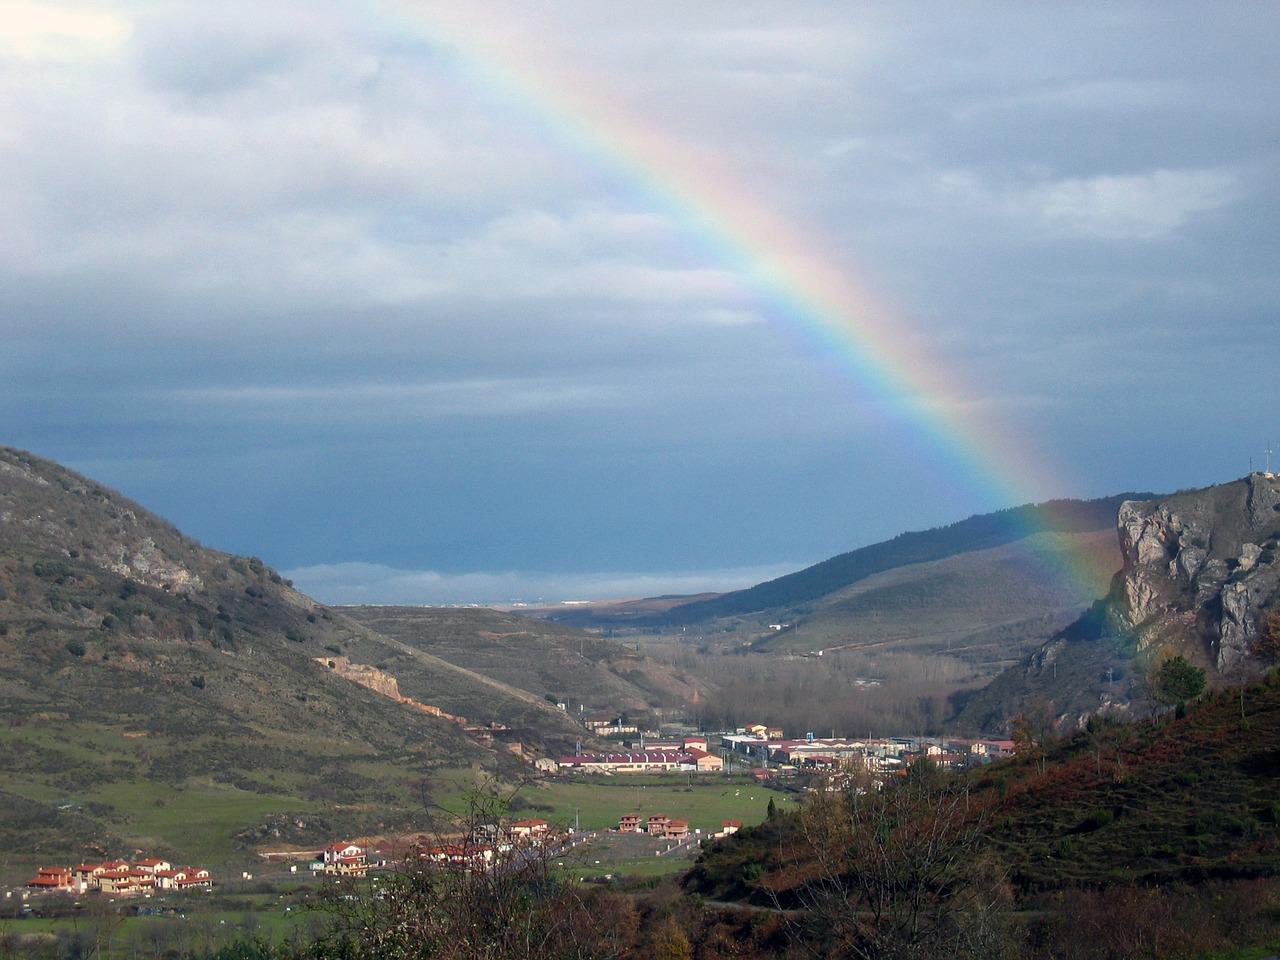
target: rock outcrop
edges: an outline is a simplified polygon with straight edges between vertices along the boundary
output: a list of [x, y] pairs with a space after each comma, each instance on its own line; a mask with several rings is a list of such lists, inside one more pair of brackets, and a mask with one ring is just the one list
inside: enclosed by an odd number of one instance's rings
[[1117, 527], [1123, 567], [1113, 577], [1108, 595], [1083, 616], [972, 697], [955, 720], [958, 729], [976, 733], [1007, 732], [1014, 715], [1042, 716], [1046, 726], [1075, 730], [1097, 713], [1134, 718], [1162, 708], [1152, 697], [1148, 677], [1156, 650], [1167, 647], [1207, 670], [1210, 681], [1240, 681], [1263, 670], [1268, 662], [1255, 654], [1269, 614], [1280, 613], [1280, 475], [1258, 472], [1230, 483], [1147, 501], [1126, 501], [1118, 508]]
[[316, 658], [318, 662], [326, 666], [340, 676], [404, 705], [421, 711], [430, 715], [462, 725], [466, 724], [466, 718], [450, 714], [432, 705], [422, 703], [400, 693], [398, 682], [395, 677], [373, 666], [355, 663], [342, 656], [335, 656], [324, 658]]
[[1108, 628], [1135, 637], [1139, 651], [1166, 642], [1193, 649], [1198, 643], [1208, 664], [1224, 675], [1242, 667], [1257, 639], [1263, 616], [1280, 596], [1280, 565], [1277, 561], [1277, 541], [1280, 536], [1280, 475], [1255, 473], [1238, 481], [1145, 503], [1125, 502], [1118, 512], [1118, 530], [1125, 565], [1116, 576], [1108, 606]]

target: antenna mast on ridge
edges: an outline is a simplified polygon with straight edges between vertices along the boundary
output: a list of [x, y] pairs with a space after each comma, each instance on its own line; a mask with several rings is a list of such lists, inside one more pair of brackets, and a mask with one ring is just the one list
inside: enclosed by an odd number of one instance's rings
[[1265, 452], [1266, 456], [1266, 465], [1265, 472], [1270, 475], [1271, 472], [1271, 464], [1272, 444], [1270, 440], [1268, 440]]

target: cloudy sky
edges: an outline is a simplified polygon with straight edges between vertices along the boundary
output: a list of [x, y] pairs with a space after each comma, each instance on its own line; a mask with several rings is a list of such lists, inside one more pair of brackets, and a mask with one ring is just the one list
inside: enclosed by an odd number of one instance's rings
[[62, 462], [141, 501], [211, 547], [259, 556], [325, 602], [433, 602], [618, 596], [739, 587], [896, 534], [1031, 500], [1204, 486], [1264, 467], [1269, 440], [1279, 443], [1280, 9], [1274, 2], [1038, 4], [826, 2], [475, 2], [0, 0], [0, 441]]

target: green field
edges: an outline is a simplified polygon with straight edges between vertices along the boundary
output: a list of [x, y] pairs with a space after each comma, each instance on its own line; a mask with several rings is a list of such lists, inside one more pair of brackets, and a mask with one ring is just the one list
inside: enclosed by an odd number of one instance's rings
[[[690, 775], [670, 774], [579, 778], [564, 777], [531, 779], [516, 787], [500, 789], [509, 818], [537, 817], [561, 826], [595, 831], [616, 828], [621, 817], [627, 813], [663, 814], [690, 822], [690, 830], [701, 830], [703, 835], [718, 831], [723, 820], [738, 820], [751, 825], [764, 820], [771, 798], [780, 810], [790, 809], [796, 795], [764, 786], [745, 776], [718, 774]], [[475, 791], [487, 791], [490, 786], [469, 772], [455, 771], [432, 782], [433, 800], [440, 810], [456, 816], [465, 816], [468, 801]]]

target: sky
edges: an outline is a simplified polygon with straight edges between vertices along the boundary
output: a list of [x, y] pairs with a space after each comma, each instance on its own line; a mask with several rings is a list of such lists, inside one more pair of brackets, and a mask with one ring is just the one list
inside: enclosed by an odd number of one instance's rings
[[1280, 7], [1273, 2], [1007, 3], [639, 0], [627, 4], [360, 0], [0, 2], [0, 441], [61, 462], [138, 500], [211, 548], [260, 557], [324, 603], [530, 602], [724, 590], [749, 585], [866, 544], [1024, 502], [1209, 486], [1264, 467], [1280, 432], [1276, 398], [1280, 369]]

